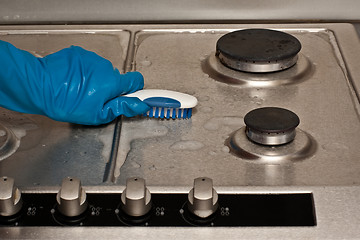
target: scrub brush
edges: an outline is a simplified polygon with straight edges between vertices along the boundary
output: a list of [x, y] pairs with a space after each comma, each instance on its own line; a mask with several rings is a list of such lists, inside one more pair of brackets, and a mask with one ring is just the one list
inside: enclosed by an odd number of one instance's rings
[[171, 119], [182, 118], [184, 119], [191, 118], [192, 114], [192, 109], [196, 106], [198, 102], [196, 98], [190, 95], [174, 91], [157, 89], [143, 89], [130, 94], [125, 95], [123, 96], [130, 97], [136, 97], [138, 98], [151, 107], [151, 109], [146, 113], [144, 113], [144, 116], [159, 118], [164, 119], [162, 118]]

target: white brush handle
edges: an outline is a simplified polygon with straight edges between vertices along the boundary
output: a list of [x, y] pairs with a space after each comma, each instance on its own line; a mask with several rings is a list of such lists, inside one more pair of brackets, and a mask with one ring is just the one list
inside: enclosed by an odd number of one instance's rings
[[174, 91], [158, 89], [143, 89], [145, 90], [140, 90], [130, 94], [125, 95], [123, 96], [130, 97], [137, 97], [141, 100], [146, 102], [147, 99], [155, 98], [159, 98], [170, 99], [177, 101], [181, 104], [180, 108], [193, 108], [197, 105], [198, 101], [197, 98], [188, 94], [178, 92]]

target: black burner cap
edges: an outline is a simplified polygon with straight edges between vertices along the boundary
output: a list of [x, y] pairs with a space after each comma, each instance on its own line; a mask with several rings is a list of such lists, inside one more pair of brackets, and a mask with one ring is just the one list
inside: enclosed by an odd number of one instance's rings
[[251, 111], [245, 115], [244, 121], [247, 127], [254, 130], [266, 133], [278, 133], [283, 132], [290, 131], [294, 129], [299, 125], [300, 121], [297, 115], [293, 112], [289, 110], [281, 108], [273, 107], [265, 107], [263, 108], [259, 108]]
[[293, 57], [301, 50], [301, 44], [298, 39], [289, 34], [279, 31], [264, 29], [247, 29], [245, 30], [241, 30], [228, 33], [221, 37], [217, 42], [216, 49], [217, 53], [220, 53], [229, 58], [240, 61], [264, 62], [275, 61], [279, 61]]

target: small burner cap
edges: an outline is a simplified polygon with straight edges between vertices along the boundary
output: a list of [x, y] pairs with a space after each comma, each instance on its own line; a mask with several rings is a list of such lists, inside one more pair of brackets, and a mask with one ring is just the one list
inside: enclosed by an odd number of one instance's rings
[[291, 111], [286, 109], [274, 107], [266, 107], [253, 110], [246, 114], [244, 121], [246, 125], [246, 133], [249, 138], [253, 141], [261, 144], [268, 145], [278, 145], [287, 143], [293, 140], [295, 136], [295, 128], [299, 125], [300, 121], [297, 115]]
[[231, 32], [224, 35], [217, 41], [216, 48], [216, 54], [220, 59], [223, 64], [236, 70], [252, 72], [269, 72], [282, 70], [293, 66], [297, 60], [297, 54], [301, 49], [301, 44], [298, 39], [291, 35], [283, 32], [265, 29], [248, 29]]

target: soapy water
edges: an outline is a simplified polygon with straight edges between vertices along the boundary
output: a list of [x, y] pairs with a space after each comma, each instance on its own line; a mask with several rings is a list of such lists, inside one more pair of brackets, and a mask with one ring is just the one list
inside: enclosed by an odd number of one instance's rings
[[170, 149], [173, 150], [180, 151], [185, 150], [194, 151], [198, 150], [204, 147], [204, 144], [198, 141], [188, 140], [182, 140], [184, 141], [180, 141], [176, 142], [170, 146]]
[[120, 176], [120, 169], [124, 164], [131, 149], [131, 144], [134, 140], [138, 139], [142, 139], [158, 137], [164, 136], [168, 133], [169, 129], [165, 126], [157, 119], [152, 119], [132, 118], [131, 120], [125, 119], [122, 126], [126, 126], [126, 130], [122, 130], [120, 136], [119, 150], [117, 154], [117, 158], [115, 166], [114, 177], [116, 178]]
[[112, 136], [114, 132], [114, 128], [113, 125], [109, 125], [103, 128], [102, 128], [98, 136], [97, 137], [100, 142], [103, 143], [103, 146], [101, 154], [104, 161], [107, 162], [109, 161], [109, 157], [111, 153], [112, 149], [112, 143], [113, 139], [110, 137], [108, 136]]
[[212, 118], [205, 123], [204, 128], [209, 131], [216, 131], [220, 129], [220, 128], [224, 126], [229, 127], [232, 129], [237, 129], [243, 126], [243, 117], [235, 116], [226, 116], [222, 117], [216, 117]]
[[[168, 157], [174, 153], [177, 157], [171, 160], [175, 160], [178, 156], [190, 156], [198, 151], [207, 153], [211, 155], [222, 154], [227, 154], [231, 151], [227, 146], [219, 145], [218, 141], [224, 142], [230, 133], [243, 126], [243, 118], [239, 116], [226, 116], [222, 117], [215, 117], [202, 123], [193, 123], [204, 127], [203, 128], [216, 134], [217, 130], [221, 130], [222, 134], [221, 138], [214, 138], [213, 140], [205, 139], [202, 135], [197, 135], [199, 128], [193, 128], [189, 121], [170, 121], [154, 119], [139, 118], [125, 119], [122, 125], [119, 148], [116, 161], [114, 174], [114, 178], [121, 181], [125, 179], [125, 175], [134, 174], [143, 174], [143, 171], [149, 170], [153, 171], [158, 170], [154, 163], [148, 166], [149, 162], [144, 159], [154, 159], [156, 163], [162, 159], [168, 159], [165, 167], [169, 168], [170, 164]], [[210, 150], [213, 144], [218, 147]], [[164, 149], [163, 152], [158, 152], [158, 149]], [[181, 155], [175, 152], [182, 152]], [[125, 174], [121, 178], [120, 174]], [[147, 155], [142, 156], [143, 153]]]

